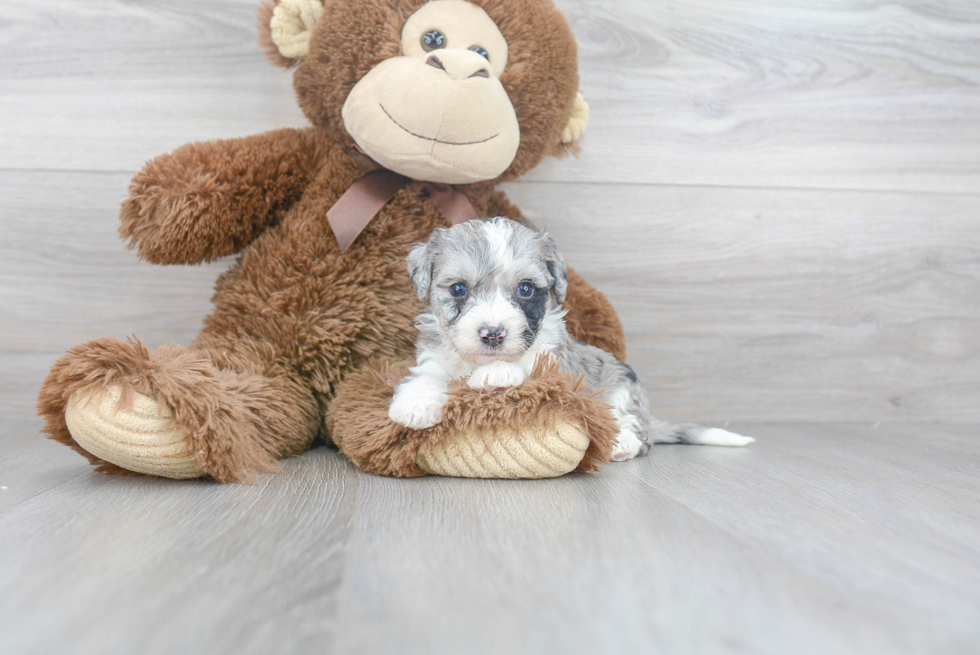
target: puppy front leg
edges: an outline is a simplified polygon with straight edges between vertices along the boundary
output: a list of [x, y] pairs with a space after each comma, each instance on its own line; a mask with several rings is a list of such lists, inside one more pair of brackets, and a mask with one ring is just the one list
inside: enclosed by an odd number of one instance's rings
[[612, 413], [619, 429], [616, 443], [613, 448], [611, 455], [612, 461], [625, 461], [646, 454], [650, 447], [646, 433], [649, 429], [645, 424], [649, 422], [643, 419], [638, 413], [646, 414], [645, 403], [640, 403], [627, 387], [622, 387], [606, 394], [604, 399], [612, 405]]
[[389, 418], [396, 423], [414, 429], [423, 429], [431, 427], [442, 421], [443, 415], [443, 408], [447, 400], [448, 385], [445, 376], [416, 371], [412, 368], [412, 373], [404, 378], [395, 390], [389, 410]]
[[468, 387], [489, 391], [499, 388], [505, 388], [519, 386], [527, 379], [528, 372], [520, 364], [501, 361], [497, 361], [477, 368], [468, 379]]

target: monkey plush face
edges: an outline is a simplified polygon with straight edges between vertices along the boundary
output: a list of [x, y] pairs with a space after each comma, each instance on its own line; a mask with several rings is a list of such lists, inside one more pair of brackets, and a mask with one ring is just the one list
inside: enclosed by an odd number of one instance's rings
[[408, 176], [443, 183], [462, 184], [496, 178], [511, 165], [520, 144], [520, 127], [512, 104], [498, 78], [507, 68], [507, 41], [484, 10], [464, 0], [441, 0], [423, 5], [405, 22], [401, 37], [401, 56], [389, 58], [377, 65], [353, 87], [341, 112], [348, 132], [367, 154], [384, 166]]
[[300, 62], [294, 80], [301, 105], [310, 120], [349, 147], [357, 147], [381, 165], [414, 179], [453, 184], [509, 179], [522, 175], [548, 155], [561, 155], [574, 148], [587, 120], [587, 106], [578, 91], [575, 40], [566, 22], [550, 0], [279, 0], [260, 11], [260, 32], [273, 59], [284, 66]]

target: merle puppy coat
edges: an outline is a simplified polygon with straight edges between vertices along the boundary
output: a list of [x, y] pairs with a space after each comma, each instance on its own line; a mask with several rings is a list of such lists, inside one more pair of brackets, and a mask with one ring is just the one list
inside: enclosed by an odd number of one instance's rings
[[392, 421], [414, 429], [428, 428], [441, 422], [451, 380], [465, 379], [471, 388], [489, 391], [523, 384], [539, 357], [547, 354], [559, 360], [563, 371], [575, 377], [582, 376], [611, 408], [619, 431], [612, 455], [613, 460], [626, 460], [646, 453], [654, 442], [739, 446], [749, 444], [753, 438], [693, 424], [673, 425], [650, 416], [648, 400], [632, 368], [605, 351], [571, 338], [566, 328], [562, 306], [568, 286], [566, 264], [548, 234], [500, 216], [435, 230], [428, 244], [417, 244], [408, 255], [409, 273], [418, 296], [428, 307], [418, 316], [417, 362], [396, 390], [388, 413]]

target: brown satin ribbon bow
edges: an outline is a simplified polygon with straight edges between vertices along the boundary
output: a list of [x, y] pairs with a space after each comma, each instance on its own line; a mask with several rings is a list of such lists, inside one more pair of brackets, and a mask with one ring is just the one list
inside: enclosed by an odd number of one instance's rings
[[[350, 187], [327, 212], [327, 218], [342, 253], [346, 251], [371, 221], [399, 190], [412, 181], [408, 178], [386, 169], [377, 169], [370, 172], [355, 182]], [[468, 198], [453, 186], [445, 184], [425, 183], [424, 189], [434, 204], [455, 225], [478, 217]]]

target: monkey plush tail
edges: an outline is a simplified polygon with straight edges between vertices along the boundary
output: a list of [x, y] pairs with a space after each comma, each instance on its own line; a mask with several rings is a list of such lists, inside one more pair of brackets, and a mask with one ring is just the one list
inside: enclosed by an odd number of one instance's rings
[[739, 447], [753, 443], [756, 439], [719, 428], [710, 428], [695, 424], [670, 424], [662, 421], [654, 420], [649, 434], [651, 443], [666, 443]]

